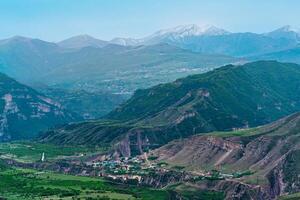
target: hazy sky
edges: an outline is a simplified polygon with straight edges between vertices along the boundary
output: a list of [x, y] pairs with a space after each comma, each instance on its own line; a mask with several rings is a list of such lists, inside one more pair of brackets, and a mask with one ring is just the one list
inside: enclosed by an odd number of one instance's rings
[[132, 37], [139, 38], [150, 34], [159, 29], [171, 27], [186, 24], [211, 24], [235, 32], [243, 32], [247, 31], [256, 32], [265, 32], [287, 24], [300, 28], [300, 0], [0, 0], [0, 38], [6, 38], [16, 35], [20, 35], [53, 41], [57, 41], [74, 35], [83, 34], [88, 34], [98, 38], [107, 40], [116, 37]]

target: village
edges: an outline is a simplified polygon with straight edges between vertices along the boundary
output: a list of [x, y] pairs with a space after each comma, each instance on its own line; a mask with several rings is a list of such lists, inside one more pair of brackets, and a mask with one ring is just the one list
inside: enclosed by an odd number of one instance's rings
[[104, 177], [115, 181], [130, 182], [138, 184], [142, 181], [143, 177], [150, 176], [154, 176], [158, 174], [165, 174], [169, 173], [178, 174], [185, 174], [188, 180], [217, 180], [234, 179], [253, 174], [253, 172], [249, 171], [229, 173], [223, 173], [219, 166], [209, 171], [200, 171], [194, 172], [182, 170], [184, 169], [184, 167], [178, 166], [170, 166], [168, 163], [155, 161], [155, 158], [150, 157], [148, 158], [147, 154], [146, 154], [130, 158], [124, 157], [117, 160], [108, 158], [106, 160], [96, 161], [87, 162], [86, 164], [92, 167], [99, 172], [98, 176]]

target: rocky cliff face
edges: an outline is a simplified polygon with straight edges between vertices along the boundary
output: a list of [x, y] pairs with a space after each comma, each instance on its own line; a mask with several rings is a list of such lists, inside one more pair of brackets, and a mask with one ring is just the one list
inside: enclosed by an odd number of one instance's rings
[[294, 193], [296, 193], [300, 191], [300, 177], [299, 173], [300, 167], [300, 151], [297, 147], [297, 149], [292, 149], [286, 153], [284, 157], [280, 160], [277, 166], [270, 171], [267, 175], [267, 177], [269, 181], [271, 186], [270, 188], [270, 192], [274, 197], [278, 195], [284, 195]]
[[0, 74], [0, 141], [6, 141], [16, 139], [30, 138], [38, 134], [39, 132], [60, 124], [66, 123], [74, 120], [75, 121], [79, 119], [76, 115], [62, 108], [60, 104], [28, 87], [10, 78], [3, 74]]
[[299, 158], [300, 152], [300, 114], [297, 113], [268, 125], [253, 129], [242, 130], [233, 132], [213, 133], [205, 135], [197, 135], [186, 139], [174, 141], [149, 153], [153, 156], [158, 157], [157, 162], [165, 161], [172, 165], [184, 166], [187, 171], [201, 172], [204, 170], [219, 168], [227, 173], [238, 172], [248, 170], [252, 171], [254, 174], [240, 178], [239, 180], [242, 184], [250, 182], [255, 185], [261, 185], [271, 198], [275, 198], [280, 195], [286, 194], [295, 193], [300, 191], [300, 162]]

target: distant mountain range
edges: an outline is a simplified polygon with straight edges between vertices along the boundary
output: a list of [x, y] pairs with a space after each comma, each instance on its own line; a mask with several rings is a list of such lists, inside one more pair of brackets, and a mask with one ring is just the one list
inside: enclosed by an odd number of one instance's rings
[[57, 125], [61, 125], [73, 121], [77, 121], [81, 119], [78, 115], [64, 109], [59, 103], [48, 97], [12, 79], [1, 73], [0, 74], [0, 102], [1, 106], [0, 113], [0, 142], [19, 139], [27, 139], [36, 136], [39, 132], [44, 131]]
[[[18, 36], [4, 40], [0, 40], [0, 71], [20, 81], [27, 83], [38, 82], [49, 85], [87, 85], [88, 88], [92, 84], [93, 89], [100, 87], [94, 85], [95, 80], [100, 85], [104, 82], [95, 78], [98, 74], [105, 77], [104, 81], [114, 82], [108, 87], [117, 87], [119, 80], [113, 80], [113, 77], [118, 77], [125, 73], [136, 74], [137, 78], [139, 71], [148, 71], [154, 73], [151, 69], [155, 68], [156, 72], [161, 72], [159, 68], [163, 66], [164, 70], [169, 70], [190, 68], [191, 70], [198, 69], [204, 66], [209, 67], [239, 61], [229, 57], [242, 57], [244, 61], [246, 60], [250, 61], [264, 59], [269, 59], [287, 62], [299, 62], [298, 58], [300, 45], [300, 34], [298, 30], [288, 26], [283, 27], [268, 33], [259, 34], [247, 32], [245, 33], [234, 33], [209, 25], [201, 27], [196, 25], [186, 25], [169, 29], [161, 30], [151, 35], [141, 39], [125, 38], [116, 38], [110, 41], [105, 41], [97, 39], [87, 35], [81, 35], [70, 38], [57, 43], [53, 43], [47, 42], [37, 39], [26, 38]], [[133, 88], [114, 88], [118, 93], [123, 92], [131, 92], [138, 88], [144, 88], [138, 84]], [[164, 82], [165, 76], [160, 78], [158, 73], [153, 75], [156, 82], [151, 85]], [[186, 73], [181, 75], [177, 75], [166, 81], [171, 81], [175, 79], [190, 74]], [[195, 61], [196, 51], [202, 59]], [[228, 55], [227, 59], [223, 56], [220, 60], [220, 55]], [[216, 61], [208, 58], [214, 57]], [[129, 80], [124, 80], [125, 85]], [[180, 50], [181, 56], [177, 55]], [[152, 75], [148, 72], [147, 77]], [[187, 50], [183, 51], [178, 48]], [[113, 70], [115, 74], [111, 74]]]
[[[52, 87], [51, 91], [55, 88], [66, 90], [69, 95], [71, 91], [86, 91], [85, 96], [90, 94], [93, 99], [96, 97], [101, 100], [100, 105], [108, 109], [99, 108], [104, 112], [79, 112], [82, 110], [91, 110], [85, 106], [92, 106], [85, 103], [79, 105], [83, 107], [76, 110], [80, 115], [99, 117], [106, 113], [111, 109], [115, 108], [119, 101], [107, 101], [110, 96], [121, 97], [117, 99], [127, 99], [137, 88], [143, 88], [152, 86], [156, 84], [163, 83], [191, 74], [199, 73], [210, 70], [223, 64], [236, 62], [240, 60], [229, 56], [196, 53], [166, 44], [159, 44], [147, 46], [123, 46], [112, 44], [100, 47], [104, 43], [86, 36], [81, 36], [64, 41], [58, 44], [46, 42], [41, 40], [21, 37], [15, 37], [5, 40], [0, 41], [0, 71], [21, 82], [31, 86], [43, 92], [40, 87], [45, 88], [45, 86]], [[64, 101], [60, 103], [64, 103], [75, 106], [72, 102], [68, 102]], [[75, 97], [77, 92], [71, 96]], [[76, 102], [82, 102], [81, 99]]]
[[[20, 81], [31, 84], [35, 82], [50, 85], [64, 85], [66, 88], [69, 84], [78, 89], [79, 85], [87, 85], [89, 88], [90, 82], [93, 90], [100, 87], [95, 85], [95, 81], [99, 84], [112, 84], [108, 87], [119, 87], [114, 85], [119, 81], [127, 82], [125, 79], [130, 77], [132, 84], [142, 77], [140, 73], [144, 74], [144, 78], [149, 79], [149, 76], [154, 76], [153, 81], [158, 80], [154, 85], [162, 81], [167, 77], [159, 78], [160, 74], [164, 71], [169, 71], [168, 76], [172, 76], [172, 70], [187, 70], [185, 71], [202, 70], [205, 68], [216, 67], [221, 64], [233, 62], [239, 60], [228, 56], [205, 54], [192, 52], [167, 44], [158, 44], [147, 46], [123, 46], [107, 43], [84, 35], [68, 39], [57, 44], [47, 42], [40, 40], [21, 37], [15, 37], [5, 40], [0, 41], [0, 71]], [[116, 92], [131, 92], [138, 88], [144, 87], [136, 83], [138, 85], [132, 88], [110, 88]], [[183, 76], [174, 74], [175, 78]]]
[[186, 25], [164, 30], [161, 30], [147, 37], [135, 40], [127, 38], [110, 41], [122, 45], [145, 45], [161, 43], [166, 43], [197, 52], [217, 54], [222, 54], [226, 55], [244, 57], [263, 54], [293, 48], [299, 46], [300, 40], [300, 31], [289, 26], [285, 26], [269, 33], [259, 34], [247, 32], [245, 33], [232, 33], [223, 29], [218, 28], [214, 26], [206, 26], [200, 27], [196, 25]]
[[[151, 45], [162, 43], [178, 46], [178, 47], [202, 53], [220, 54], [243, 57], [254, 56], [298, 47], [300, 42], [300, 31], [290, 26], [285, 26], [270, 32], [261, 34], [247, 32], [243, 33], [233, 33], [217, 27], [209, 25], [203, 26], [198, 26], [193, 24], [191, 25], [186, 25], [158, 31], [151, 35], [140, 39], [128, 38], [116, 38], [110, 41], [103, 41], [87, 36], [79, 36], [66, 40], [74, 44], [69, 46], [78, 46], [79, 42], [81, 47], [94, 46], [102, 47], [109, 44], [114, 44], [126, 46]], [[98, 45], [99, 42], [102, 45]], [[64, 41], [59, 43], [64, 43]]]
[[126, 156], [142, 152], [149, 147], [156, 147], [175, 139], [187, 137], [194, 134], [215, 131], [223, 131], [258, 126], [275, 120], [299, 110], [300, 106], [299, 96], [300, 92], [300, 65], [281, 63], [270, 61], [261, 61], [238, 66], [230, 65], [219, 68], [207, 73], [187, 77], [168, 84], [163, 84], [144, 90], [137, 90], [130, 99], [106, 117], [110, 121], [100, 121], [75, 124], [51, 131], [42, 138], [42, 140], [59, 144], [105, 144], [113, 145], [121, 155]]
[[[96, 97], [101, 101], [100, 105], [109, 108], [102, 112], [84, 113], [79, 110], [92, 110], [88, 107], [87, 101], [82, 99], [74, 102], [83, 102], [81, 109], [70, 102], [62, 101], [72, 108], [76, 107], [79, 114], [98, 118], [117, 106], [121, 99], [128, 99], [136, 89], [146, 88], [162, 83], [170, 82], [188, 75], [206, 72], [222, 65], [233, 63], [234, 64], [258, 60], [276, 60], [284, 62], [291, 62], [300, 63], [299, 57], [299, 32], [291, 27], [286, 26], [271, 32], [262, 34], [250, 33], [234, 33], [212, 26], [187, 25], [159, 31], [142, 39], [124, 38], [116, 38], [110, 41], [100, 40], [87, 35], [80, 35], [55, 43], [18, 36], [0, 41], [0, 71], [17, 80], [43, 92], [42, 88], [49, 87], [55, 98], [55, 92], [53, 88], [61, 89], [57, 94], [63, 90], [67, 93], [74, 92], [73, 101], [79, 90], [92, 98]], [[119, 101], [107, 101], [110, 95], [120, 95]]]
[[[130, 176], [136, 173], [141, 177], [141, 184], [148, 183], [153, 186], [166, 186], [167, 190], [190, 192], [203, 190], [223, 192], [225, 199], [275, 199], [279, 196], [300, 192], [300, 112], [300, 32], [289, 25], [268, 33], [234, 33], [212, 26], [187, 25], [159, 31], [147, 37], [139, 39], [127, 38], [116, 38], [110, 41], [103, 41], [87, 35], [80, 35], [55, 43], [18, 36], [0, 41], [0, 143], [14, 140], [35, 139], [35, 143], [46, 143], [45, 149], [51, 149], [51, 144], [75, 147], [77, 156], [68, 158], [60, 156], [50, 161], [43, 153], [43, 162], [27, 163], [11, 159], [9, 155], [2, 155], [3, 159], [19, 167], [30, 166], [35, 168], [38, 164], [40, 169], [58, 169], [68, 173], [96, 175], [107, 163], [114, 165], [114, 160], [122, 157], [133, 159], [120, 159], [120, 170], [110, 170], [116, 176], [123, 172], [123, 166], [132, 166], [137, 169], [149, 165], [141, 174], [139, 170], [126, 170]], [[82, 152], [77, 152], [78, 145], [96, 152], [81, 156]], [[92, 168], [90, 164], [100, 161], [99, 168]], [[189, 196], [194, 200], [198, 193]]]

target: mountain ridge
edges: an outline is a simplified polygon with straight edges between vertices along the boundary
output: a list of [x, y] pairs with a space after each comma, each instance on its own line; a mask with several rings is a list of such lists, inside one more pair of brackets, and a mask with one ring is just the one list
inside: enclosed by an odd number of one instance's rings
[[[62, 144], [87, 144], [91, 145], [100, 144], [112, 145], [123, 157], [141, 153], [148, 148], [155, 148], [177, 138], [184, 138], [197, 133], [204, 133], [214, 131], [221, 131], [252, 127], [265, 124], [297, 111], [300, 107], [298, 92], [300, 81], [300, 70], [299, 65], [269, 61], [261, 61], [238, 66], [228, 65], [203, 74], [189, 76], [171, 83], [161, 84], [148, 89], [136, 91], [133, 97], [106, 116], [107, 121], [98, 121], [75, 124], [51, 131], [42, 136], [40, 141]], [[90, 130], [82, 137], [83, 130]], [[264, 78], [267, 73], [269, 78]]]
[[[56, 43], [59, 46], [69, 49], [78, 49], [88, 47], [94, 47], [101, 48], [109, 44], [116, 44], [126, 46], [148, 45], [167, 42], [167, 43], [191, 50], [207, 53], [219, 53], [221, 52], [210, 52], [204, 51], [191, 45], [191, 43], [198, 43], [204, 45], [206, 40], [213, 40], [217, 44], [219, 49], [223, 45], [222, 40], [233, 43], [240, 37], [249, 37], [250, 34], [260, 40], [264, 40], [266, 44], [270, 45], [275, 42], [278, 45], [293, 47], [290, 42], [299, 44], [300, 40], [300, 31], [290, 25], [286, 25], [269, 32], [265, 33], [239, 32], [230, 32], [212, 25], [205, 25], [201, 26], [194, 24], [190, 24], [186, 25], [182, 25], [166, 29], [162, 29], [142, 38], [124, 38], [120, 37], [114, 38], [108, 41], [98, 39], [88, 35], [77, 35]], [[241, 51], [240, 55], [235, 53], [228, 54], [232, 56], [246, 56], [251, 55]], [[275, 45], [271, 51], [279, 51], [284, 49], [282, 48], [275, 48]], [[222, 38], [218, 40], [214, 39], [218, 36]], [[224, 49], [221, 53], [227, 53]], [[232, 43], [230, 48], [235, 47]], [[265, 52], [257, 52], [260, 53], [267, 53]], [[255, 41], [248, 41], [252, 43]], [[262, 48], [258, 46], [255, 48]], [[282, 40], [279, 42], [276, 40]], [[267, 38], [269, 38], [268, 42]]]

